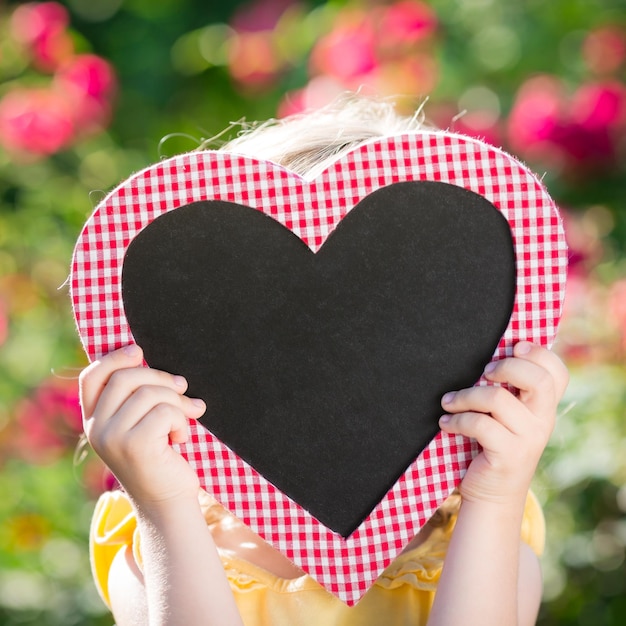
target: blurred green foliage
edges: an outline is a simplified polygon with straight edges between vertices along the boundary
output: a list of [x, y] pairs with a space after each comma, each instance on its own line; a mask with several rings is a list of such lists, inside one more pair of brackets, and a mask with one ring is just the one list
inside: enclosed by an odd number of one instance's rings
[[[0, 7], [0, 230], [0, 624], [111, 624], [90, 579], [86, 540], [93, 499], [107, 483], [107, 474], [90, 453], [77, 464], [74, 457], [80, 428], [75, 376], [85, 362], [73, 325], [66, 282], [74, 241], [97, 201], [123, 178], [165, 156], [192, 149], [235, 121], [264, 119], [317, 103], [345, 89], [370, 88], [382, 95], [402, 94], [397, 106], [408, 111], [426, 102], [425, 115], [439, 125], [480, 136], [520, 155], [541, 175], [564, 210], [571, 253], [570, 279], [564, 320], [556, 347], [571, 368], [572, 379], [559, 424], [537, 475], [535, 489], [545, 506], [549, 532], [545, 568], [545, 594], [540, 625], [622, 625], [626, 619], [626, 420], [626, 208], [626, 12], [622, 0], [442, 0], [397, 2], [372, 0], [217, 2], [190, 0], [64, 0], [67, 19], [53, 10], [45, 36], [15, 22], [16, 12], [34, 6], [9, 1]], [[385, 31], [372, 30], [369, 14], [385, 24], [390, 11], [400, 16], [397, 45], [385, 45]], [[79, 57], [89, 64], [104, 58], [109, 66], [92, 65], [88, 75], [64, 70]], [[62, 78], [72, 91], [71, 102], [58, 98]], [[27, 99], [17, 104], [7, 97], [26, 89]], [[355, 54], [340, 68], [337, 63], [347, 50]], [[87, 109], [72, 109], [80, 100]]]

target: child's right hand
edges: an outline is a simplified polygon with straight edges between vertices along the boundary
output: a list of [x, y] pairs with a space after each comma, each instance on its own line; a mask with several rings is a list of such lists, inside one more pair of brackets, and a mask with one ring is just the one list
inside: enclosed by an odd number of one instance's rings
[[80, 399], [85, 433], [91, 445], [138, 505], [152, 506], [185, 498], [197, 498], [199, 483], [195, 473], [185, 460], [171, 447], [171, 443], [183, 443], [188, 438], [188, 419], [198, 419], [207, 409], [201, 400], [193, 400], [183, 395], [187, 387], [185, 378], [142, 366], [143, 354], [139, 346], [131, 345], [108, 354], [85, 369], [80, 375]]

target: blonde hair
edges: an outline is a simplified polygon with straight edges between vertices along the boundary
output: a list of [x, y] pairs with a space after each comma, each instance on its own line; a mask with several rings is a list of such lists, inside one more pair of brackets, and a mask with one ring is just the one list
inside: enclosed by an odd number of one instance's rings
[[326, 107], [280, 119], [273, 119], [260, 123], [254, 123], [244, 127], [237, 137], [224, 144], [220, 150], [246, 155], [275, 162], [307, 178], [312, 178], [325, 169], [329, 163], [344, 153], [367, 141], [385, 136], [409, 132], [418, 132], [426, 127], [421, 107], [411, 116], [403, 116], [397, 113], [395, 105], [391, 100], [376, 99], [356, 94], [348, 94], [338, 99]]

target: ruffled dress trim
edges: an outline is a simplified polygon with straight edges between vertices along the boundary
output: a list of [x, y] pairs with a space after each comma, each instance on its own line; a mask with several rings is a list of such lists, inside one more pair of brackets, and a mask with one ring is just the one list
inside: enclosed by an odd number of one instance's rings
[[[138, 566], [142, 567], [141, 544], [134, 513], [127, 496], [121, 491], [103, 493], [97, 504], [92, 521], [90, 536], [90, 552], [93, 575], [99, 594], [109, 607], [108, 576], [115, 555], [126, 546], [131, 547]], [[423, 591], [434, 592], [438, 584], [450, 539], [456, 520], [455, 512], [444, 525], [430, 529], [430, 533], [421, 544], [400, 554], [380, 575], [375, 585], [386, 590], [391, 590], [406, 586]], [[285, 594], [323, 589], [320, 584], [307, 574], [294, 578], [282, 578], [238, 556], [233, 551], [218, 549], [230, 585], [235, 591], [244, 594], [263, 589], [269, 589], [276, 593]], [[543, 551], [545, 538], [545, 525], [541, 506], [531, 491], [527, 498], [521, 536], [539, 557]], [[203, 492], [200, 496], [200, 504], [208, 526], [213, 527], [224, 524], [234, 528], [243, 525], [210, 496]]]

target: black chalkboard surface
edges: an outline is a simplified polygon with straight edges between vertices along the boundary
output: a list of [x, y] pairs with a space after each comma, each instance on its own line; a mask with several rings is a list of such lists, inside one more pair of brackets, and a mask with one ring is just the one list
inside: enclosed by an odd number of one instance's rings
[[190, 395], [203, 398], [209, 407], [201, 423], [268, 480], [332, 530], [348, 538], [438, 431], [442, 393], [475, 384], [492, 355], [511, 317], [515, 293], [515, 256], [510, 228], [502, 213], [481, 195], [445, 182], [402, 182], [376, 190], [348, 212], [315, 255], [293, 232], [259, 210], [223, 201], [204, 201], [182, 206], [153, 220], [129, 245], [123, 265], [122, 282], [124, 309], [136, 342], [143, 347], [148, 365], [187, 377]]

